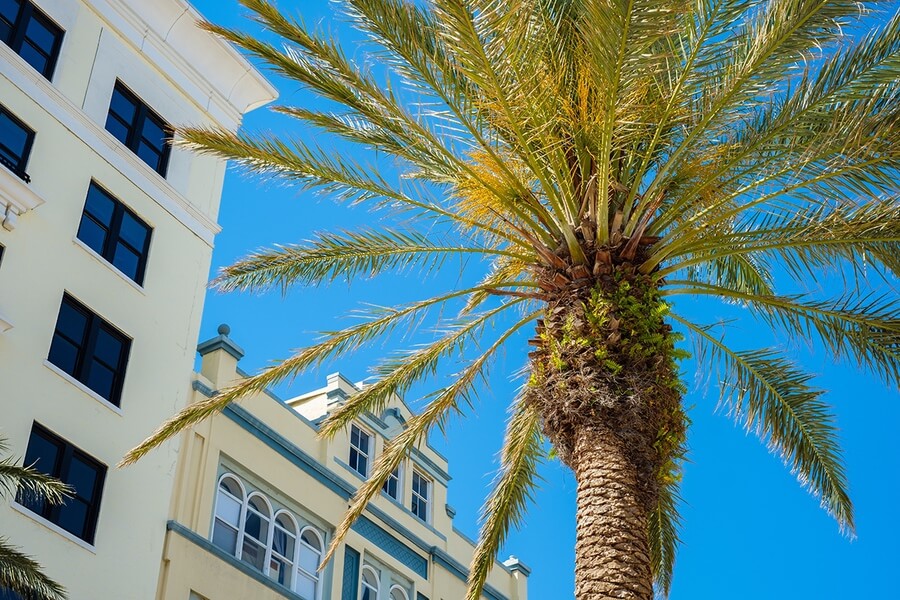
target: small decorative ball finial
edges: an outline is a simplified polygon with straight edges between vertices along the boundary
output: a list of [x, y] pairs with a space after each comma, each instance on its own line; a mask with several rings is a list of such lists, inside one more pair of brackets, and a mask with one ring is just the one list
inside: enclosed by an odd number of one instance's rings
[[222, 323], [224, 324], [220, 324], [217, 330], [218, 334], [225, 336], [229, 335], [231, 330], [230, 326], [226, 324]]

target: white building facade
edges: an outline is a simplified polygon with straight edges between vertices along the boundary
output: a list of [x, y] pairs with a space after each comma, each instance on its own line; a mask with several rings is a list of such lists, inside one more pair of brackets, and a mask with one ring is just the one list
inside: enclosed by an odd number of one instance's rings
[[274, 99], [276, 91], [233, 48], [196, 27], [200, 16], [183, 0], [2, 0], [0, 8], [0, 336], [0, 432], [16, 455], [73, 485], [77, 495], [63, 507], [52, 507], [23, 498], [4, 498], [0, 505], [0, 534], [39, 559], [48, 575], [67, 586], [72, 600], [151, 599], [157, 585], [177, 457], [177, 443], [153, 454], [131, 469], [114, 469], [123, 454], [190, 399], [190, 381], [225, 169], [225, 162], [171, 147], [171, 125], [202, 124], [237, 129], [243, 114]]

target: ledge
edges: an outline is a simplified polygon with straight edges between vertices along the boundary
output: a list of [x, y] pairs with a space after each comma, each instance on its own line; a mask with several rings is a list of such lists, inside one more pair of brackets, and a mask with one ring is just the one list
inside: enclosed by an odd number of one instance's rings
[[4, 229], [12, 231], [16, 227], [18, 217], [26, 212], [44, 204], [45, 200], [35, 192], [31, 185], [27, 184], [5, 167], [0, 167], [0, 220]]
[[48, 360], [44, 360], [43, 365], [59, 376], [68, 383], [79, 389], [79, 390], [99, 403], [109, 410], [121, 417], [123, 414], [121, 408], [116, 406], [95, 392], [84, 384], [56, 366]]
[[96, 555], [96, 547], [55, 524], [30, 510], [26, 507], [13, 500], [10, 504], [11, 508], [71, 542], [80, 547]]

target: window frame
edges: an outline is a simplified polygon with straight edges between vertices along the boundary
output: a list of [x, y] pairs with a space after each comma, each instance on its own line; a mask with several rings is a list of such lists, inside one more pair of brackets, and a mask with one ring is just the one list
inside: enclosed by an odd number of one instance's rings
[[[51, 339], [47, 360], [60, 370], [81, 383], [99, 397], [121, 409], [121, 401], [125, 378], [133, 339], [99, 315], [66, 291], [63, 296]], [[98, 335], [101, 329], [120, 341], [123, 349], [113, 372], [114, 376], [110, 397], [107, 398], [89, 386], [88, 379], [91, 364], [94, 360]], [[59, 317], [65, 304], [85, 317], [86, 321], [80, 345], [59, 330]], [[72, 373], [51, 359], [53, 347], [58, 335], [77, 348], [74, 368]]]
[[[382, 492], [390, 498], [396, 501], [402, 502], [403, 464], [401, 461], [397, 466], [387, 477], [382, 487]], [[389, 490], [389, 484], [393, 478], [396, 481], [395, 494], [391, 494]]]
[[390, 587], [389, 594], [389, 600], [395, 600], [394, 596], [394, 592], [399, 591], [402, 595], [402, 600], [409, 600], [409, 595], [404, 587], [398, 584], [394, 584]]
[[[246, 503], [247, 493], [246, 488], [241, 480], [233, 474], [226, 472], [218, 479], [215, 492], [216, 496], [213, 514], [213, 526], [210, 539], [211, 543], [215, 536], [216, 526], [216, 522], [220, 521], [227, 527], [236, 532], [235, 544], [235, 548], [231, 555], [238, 555], [240, 552], [241, 536], [243, 528], [244, 514], [246, 507]], [[219, 517], [219, 498], [220, 490], [235, 500], [239, 502], [240, 506], [238, 513], [238, 522], [236, 526], [229, 523]], [[230, 479], [236, 483], [241, 492], [241, 496], [239, 499], [226, 489], [222, 489], [222, 484], [226, 479]], [[216, 544], [216, 547], [224, 551], [227, 550]]]
[[[60, 25], [42, 10], [29, 0], [19, 0], [19, 9], [14, 22], [10, 23], [10, 32], [8, 40], [0, 40], [27, 63], [34, 68], [21, 53], [22, 46], [26, 43], [28, 26], [32, 20], [36, 20], [47, 29], [54, 33], [54, 43], [47, 56], [47, 63], [42, 71], [38, 71], [46, 80], [51, 81], [57, 64], [63, 40], [66, 32]], [[39, 52], [43, 55], [44, 49], [40, 48]]]
[[[295, 553], [295, 570], [299, 572], [296, 580], [292, 582], [291, 590], [297, 592], [297, 584], [300, 580], [300, 577], [306, 577], [314, 581], [314, 597], [307, 600], [318, 600], [321, 595], [321, 577], [318, 570], [313, 573], [308, 572], [301, 565], [300, 555], [303, 547], [307, 548], [318, 556], [317, 566], [321, 565], [322, 557], [324, 552], [325, 546], [323, 537], [315, 527], [308, 525], [301, 528], [297, 538], [297, 549]], [[312, 533], [320, 544], [318, 549], [314, 548], [302, 539], [304, 534], [308, 532]]]
[[[4, 105], [0, 104], [0, 114], [8, 118], [17, 126], [26, 132], [26, 139], [21, 156], [18, 157], [18, 164], [14, 165], [7, 159], [0, 154], [0, 165], [2, 165], [19, 178], [26, 183], [31, 183], [31, 177], [26, 171], [27, 166], [33, 146], [36, 132]], [[11, 149], [0, 140], [0, 147], [8, 151], [9, 154], [14, 154]]]
[[[279, 584], [289, 589], [293, 589], [293, 577], [294, 567], [297, 556], [297, 551], [296, 547], [299, 542], [299, 536], [298, 532], [300, 529], [298, 522], [290, 512], [285, 509], [279, 509], [275, 513], [271, 521], [271, 531], [266, 562], [267, 568], [267, 575]], [[291, 556], [287, 556], [275, 550], [275, 535], [276, 529], [280, 529], [284, 531], [288, 537], [292, 537], [294, 542]], [[278, 572], [285, 574], [285, 581], [283, 582], [272, 577], [272, 564], [274, 560], [284, 563], [283, 570]], [[292, 526], [292, 530], [288, 530], [278, 522], [280, 517], [286, 517], [290, 522]]]
[[[349, 443], [348, 464], [350, 468], [359, 474], [364, 478], [368, 478], [374, 453], [374, 443], [375, 437], [370, 431], [355, 423], [352, 423], [349, 438]], [[367, 439], [367, 448], [365, 452], [353, 443], [353, 436], [354, 430], [359, 432], [359, 437], [365, 435]], [[366, 462], [364, 472], [359, 469], [359, 457], [356, 458], [356, 465], [354, 465], [354, 452], [364, 457]]]
[[379, 600], [380, 596], [380, 591], [381, 579], [378, 570], [368, 564], [364, 564], [360, 572], [360, 600], [363, 600], [364, 594], [367, 588], [372, 589], [372, 585], [365, 581], [365, 574], [368, 569], [375, 577], [376, 586], [374, 589], [375, 597], [367, 600]]
[[[430, 523], [431, 506], [433, 493], [434, 481], [417, 469], [413, 469], [411, 480], [411, 498], [410, 511], [415, 516], [426, 524]], [[426, 484], [426, 495], [422, 496], [420, 492], [416, 490], [415, 482], [417, 477]], [[416, 510], [416, 504], [420, 505], [424, 505], [424, 519]]]
[[[51, 470], [35, 469], [41, 472], [68, 483], [73, 458], [76, 458], [84, 464], [93, 467], [96, 476], [89, 503], [79, 497], [78, 490], [74, 497], [56, 505], [40, 500], [41, 510], [37, 510], [22, 494], [21, 487], [17, 492], [15, 500], [17, 504], [89, 544], [94, 545], [105, 481], [108, 469], [106, 465], [41, 424], [34, 421], [26, 448], [26, 457], [31, 444], [32, 438], [36, 433], [46, 441], [56, 446], [59, 452], [56, 463]], [[81, 534], [69, 530], [58, 522], [63, 508], [74, 499], [85, 502], [88, 506]]]
[[[174, 131], [171, 124], [145, 102], [141, 98], [119, 79], [116, 79], [108, 108], [106, 121], [104, 128], [134, 154], [138, 159], [164, 178], [166, 177], [170, 158]], [[152, 165], [139, 155], [139, 151], [145, 124], [148, 119], [164, 132], [164, 141], [157, 165]], [[108, 128], [109, 119], [113, 117], [122, 124], [123, 120], [118, 114], [113, 112], [113, 100], [117, 92], [134, 105], [135, 111], [131, 121], [125, 125], [128, 131], [124, 141], [115, 136]]]
[[[92, 180], [88, 188], [82, 213], [76, 233], [76, 238], [95, 252], [121, 273], [138, 285], [143, 286], [154, 228], [141, 217], [96, 181]], [[108, 224], [100, 222], [98, 217], [88, 212], [87, 203], [93, 190], [101, 194], [113, 203], [113, 213]], [[146, 229], [146, 235], [142, 249], [137, 249], [129, 242], [121, 237], [121, 231], [122, 223], [126, 214], [140, 225]], [[128, 248], [138, 253], [138, 261], [134, 278], [114, 264], [115, 254], [120, 243], [126, 244]], [[80, 237], [82, 230], [82, 225], [85, 219], [90, 220], [106, 231], [106, 237], [102, 250], [98, 251], [86, 241]]]

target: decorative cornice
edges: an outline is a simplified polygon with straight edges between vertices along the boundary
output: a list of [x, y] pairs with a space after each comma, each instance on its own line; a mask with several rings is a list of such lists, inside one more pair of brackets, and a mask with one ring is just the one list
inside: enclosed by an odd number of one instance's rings
[[46, 201], [35, 192], [31, 185], [27, 184], [5, 167], [0, 166], [0, 221], [4, 229], [11, 231], [16, 227], [18, 217], [24, 213], [37, 207]]
[[221, 349], [233, 357], [237, 360], [241, 360], [244, 355], [243, 349], [227, 336], [221, 334], [197, 345], [197, 352], [202, 356], [214, 351]]

